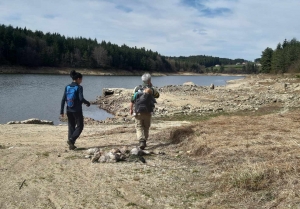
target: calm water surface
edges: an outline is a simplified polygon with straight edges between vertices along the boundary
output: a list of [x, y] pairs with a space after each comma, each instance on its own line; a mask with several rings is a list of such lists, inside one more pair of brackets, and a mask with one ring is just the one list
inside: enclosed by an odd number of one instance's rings
[[[6, 123], [9, 121], [23, 120], [31, 118], [37, 118], [47, 120], [52, 120], [55, 124], [59, 124], [60, 104], [64, 89], [67, 84], [71, 83], [71, 78], [67, 75], [4, 75], [0, 75], [0, 123]], [[133, 88], [137, 85], [141, 84], [140, 76], [84, 76], [82, 85], [84, 90], [84, 96], [86, 100], [93, 101], [102, 94], [102, 88]], [[227, 81], [242, 78], [237, 76], [164, 76], [160, 77], [152, 77], [152, 83], [156, 86], [161, 87], [167, 85], [179, 85], [191, 81], [198, 85], [207, 86], [213, 83], [217, 86], [225, 85]], [[84, 116], [90, 117], [98, 120], [102, 120], [113, 116], [105, 111], [100, 109], [96, 106], [93, 105], [89, 107], [83, 106]]]

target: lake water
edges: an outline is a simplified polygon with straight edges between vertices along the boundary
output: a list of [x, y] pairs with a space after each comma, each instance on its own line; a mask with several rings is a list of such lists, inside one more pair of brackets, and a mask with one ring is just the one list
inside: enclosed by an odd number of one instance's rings
[[[67, 84], [71, 83], [71, 78], [67, 75], [32, 75], [0, 74], [0, 124], [6, 123], [9, 121], [16, 121], [25, 120], [31, 118], [36, 118], [54, 121], [55, 124], [59, 124], [60, 104], [64, 89]], [[141, 84], [141, 80], [140, 76], [84, 76], [82, 85], [84, 89], [84, 96], [86, 100], [93, 101], [102, 94], [102, 88], [133, 88], [137, 85]], [[227, 81], [242, 78], [238, 76], [163, 76], [159, 77], [153, 77], [152, 80], [153, 85], [160, 87], [167, 85], [179, 85], [190, 81], [198, 85], [207, 86], [213, 83], [217, 86], [225, 85]], [[83, 105], [84, 116], [93, 118], [99, 120], [103, 120], [109, 117], [113, 117], [112, 115], [94, 105], [87, 107]]]

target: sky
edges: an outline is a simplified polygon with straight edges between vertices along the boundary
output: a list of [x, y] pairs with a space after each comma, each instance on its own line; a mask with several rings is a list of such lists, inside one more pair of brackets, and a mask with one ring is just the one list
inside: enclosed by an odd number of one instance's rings
[[120, 45], [125, 44], [131, 47], [145, 47], [166, 56], [176, 56], [207, 55], [233, 59], [238, 58], [253, 60], [260, 57], [263, 50], [268, 47], [275, 48], [277, 44], [285, 39], [289, 40], [293, 38], [300, 39], [300, 0], [53, 0], [49, 1], [33, 0], [0, 0], [0, 24], [8, 25], [46, 32], [57, 33], [70, 37], [81, 37], [97, 39], [99, 43], [103, 40]]

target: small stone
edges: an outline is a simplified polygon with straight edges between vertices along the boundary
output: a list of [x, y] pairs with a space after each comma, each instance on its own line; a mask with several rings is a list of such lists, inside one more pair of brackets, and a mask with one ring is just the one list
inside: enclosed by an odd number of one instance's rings
[[137, 176], [136, 176], [134, 177], [133, 178], [134, 181], [139, 181], [141, 179]]
[[141, 149], [137, 147], [133, 148], [130, 152], [131, 155], [140, 155], [141, 153]]
[[120, 153], [122, 152], [118, 149], [112, 149], [110, 152], [114, 154], [119, 153]]
[[127, 146], [123, 146], [120, 151], [122, 152], [120, 153], [126, 154], [130, 153], [130, 151]]
[[192, 82], [186, 82], [182, 85], [187, 86], [194, 86], [196, 85]]
[[56, 155], [59, 157], [61, 157], [61, 154]]
[[107, 160], [106, 156], [104, 155], [102, 155], [99, 159], [100, 164], [101, 163], [105, 163]]
[[93, 156], [91, 161], [93, 162], [91, 163], [94, 163], [98, 161], [101, 156], [101, 154], [102, 153], [98, 152], [93, 155], [95, 156]]
[[144, 155], [148, 155], [152, 154], [152, 152], [145, 150], [141, 150], [142, 154]]
[[122, 153], [118, 153], [119, 157], [120, 162], [121, 161], [124, 161], [126, 159], [126, 155]]
[[89, 155], [93, 155], [101, 150], [98, 148], [91, 148], [87, 150], [87, 154]]
[[108, 162], [117, 162], [119, 158], [118, 155], [111, 152], [110, 152], [106, 154], [106, 156], [108, 159], [107, 163]]

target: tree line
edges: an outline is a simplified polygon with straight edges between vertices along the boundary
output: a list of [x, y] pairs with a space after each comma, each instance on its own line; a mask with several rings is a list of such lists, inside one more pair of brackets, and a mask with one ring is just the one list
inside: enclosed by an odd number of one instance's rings
[[279, 43], [274, 51], [272, 48], [267, 47], [262, 53], [262, 55], [260, 61], [262, 66], [261, 67], [261, 72], [264, 73], [288, 73], [286, 72], [295, 73], [299, 73], [300, 71], [300, 43], [297, 39], [293, 38], [294, 39], [288, 40], [285, 39], [282, 43]]
[[41, 31], [32, 31], [26, 28], [14, 27], [10, 26], [0, 25], [0, 65], [14, 65], [30, 67], [60, 67], [81, 68], [104, 69], [119, 69], [141, 71], [176, 72], [183, 71], [203, 73], [211, 72], [211, 67], [218, 65], [222, 66], [246, 61], [243, 59], [229, 59], [202, 55], [185, 57], [173, 57], [163, 56], [156, 52], [144, 48], [130, 47], [124, 44], [121, 46], [104, 41], [99, 43], [96, 39], [77, 37], [66, 37], [57, 33], [44, 33]]

